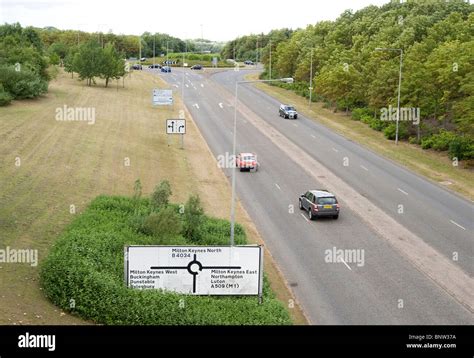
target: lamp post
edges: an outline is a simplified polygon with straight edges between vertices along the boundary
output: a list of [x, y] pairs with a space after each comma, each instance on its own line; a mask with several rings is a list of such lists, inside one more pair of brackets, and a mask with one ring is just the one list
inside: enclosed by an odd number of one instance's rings
[[396, 131], [395, 144], [398, 145], [399, 128], [400, 108], [400, 93], [401, 89], [402, 71], [403, 53], [403, 49], [393, 48], [381, 48], [377, 47], [379, 48], [375, 48], [375, 51], [393, 51], [400, 52], [400, 56], [399, 75], [398, 96], [397, 105], [397, 114], [396, 127]]
[[[234, 111], [233, 134], [233, 160], [235, 161], [236, 155], [236, 140], [237, 118], [238, 90], [238, 86], [241, 84], [255, 83], [262, 82], [278, 82], [293, 83], [293, 78], [279, 78], [281, 79], [267, 80], [257, 80], [241, 81], [237, 81], [235, 85], [235, 92]], [[230, 244], [232, 246], [234, 246], [235, 238], [235, 191], [236, 169], [235, 162], [234, 164], [232, 167], [232, 185], [231, 208], [231, 221]]]
[[313, 87], [312, 83], [313, 79], [313, 49], [311, 49], [310, 64], [310, 78], [309, 95], [309, 107], [311, 107], [312, 99], [312, 95]]

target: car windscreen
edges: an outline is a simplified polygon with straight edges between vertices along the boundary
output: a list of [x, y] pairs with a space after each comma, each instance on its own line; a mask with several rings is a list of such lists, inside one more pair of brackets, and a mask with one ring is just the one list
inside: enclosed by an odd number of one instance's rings
[[320, 205], [329, 205], [336, 204], [337, 202], [335, 197], [322, 197], [317, 199], [317, 203]]
[[255, 159], [255, 157], [251, 156], [247, 156], [243, 157], [243, 160], [246, 161], [254, 161]]
[[286, 107], [286, 110], [290, 111], [294, 111], [295, 110], [294, 107]]

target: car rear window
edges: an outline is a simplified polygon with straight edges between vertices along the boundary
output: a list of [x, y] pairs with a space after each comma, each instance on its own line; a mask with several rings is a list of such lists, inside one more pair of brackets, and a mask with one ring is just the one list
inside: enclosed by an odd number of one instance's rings
[[252, 161], [256, 159], [252, 156], [247, 156], [242, 158], [244, 159], [242, 160], [247, 161]]
[[317, 199], [317, 203], [321, 205], [325, 205], [336, 204], [337, 202], [335, 197], [322, 197]]

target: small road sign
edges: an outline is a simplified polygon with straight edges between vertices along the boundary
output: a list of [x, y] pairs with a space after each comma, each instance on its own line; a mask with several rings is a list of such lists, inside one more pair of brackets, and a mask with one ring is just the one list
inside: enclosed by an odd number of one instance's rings
[[169, 134], [185, 134], [186, 132], [186, 120], [184, 119], [167, 119], [166, 124], [166, 133]]

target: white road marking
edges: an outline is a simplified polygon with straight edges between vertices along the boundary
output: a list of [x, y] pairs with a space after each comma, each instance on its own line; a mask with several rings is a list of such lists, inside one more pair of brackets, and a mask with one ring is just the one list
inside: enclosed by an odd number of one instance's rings
[[188, 88], [189, 88], [189, 85], [187, 84], [184, 85]]
[[309, 223], [309, 219], [303, 214], [301, 212], [301, 216]]
[[332, 148], [333, 151], [335, 152], [339, 152], [336, 148]]
[[342, 261], [348, 269], [352, 271], [352, 270], [348, 264], [341, 258], [340, 257], [340, 261]]
[[204, 84], [201, 84], [201, 87], [204, 88]]
[[312, 134], [311, 133], [311, 137], [315, 139], [316, 139], [316, 136]]
[[199, 106], [196, 102], [193, 106], [198, 109], [199, 109]]
[[275, 185], [280, 191], [281, 189], [281, 188], [276, 182]]
[[360, 166], [363, 170], [368, 171], [368, 170], [365, 166], [361, 165]]
[[179, 88], [179, 86], [175, 84], [174, 83], [174, 87]]
[[293, 126], [297, 127], [299, 126], [295, 123], [293, 123]]
[[222, 103], [219, 103], [219, 106], [222, 110], [224, 107]]
[[466, 230], [464, 227], [452, 220], [450, 220], [451, 223], [455, 225], [464, 230]]
[[405, 195], [408, 195], [408, 193], [401, 189], [399, 187], [398, 190], [399, 191]]

